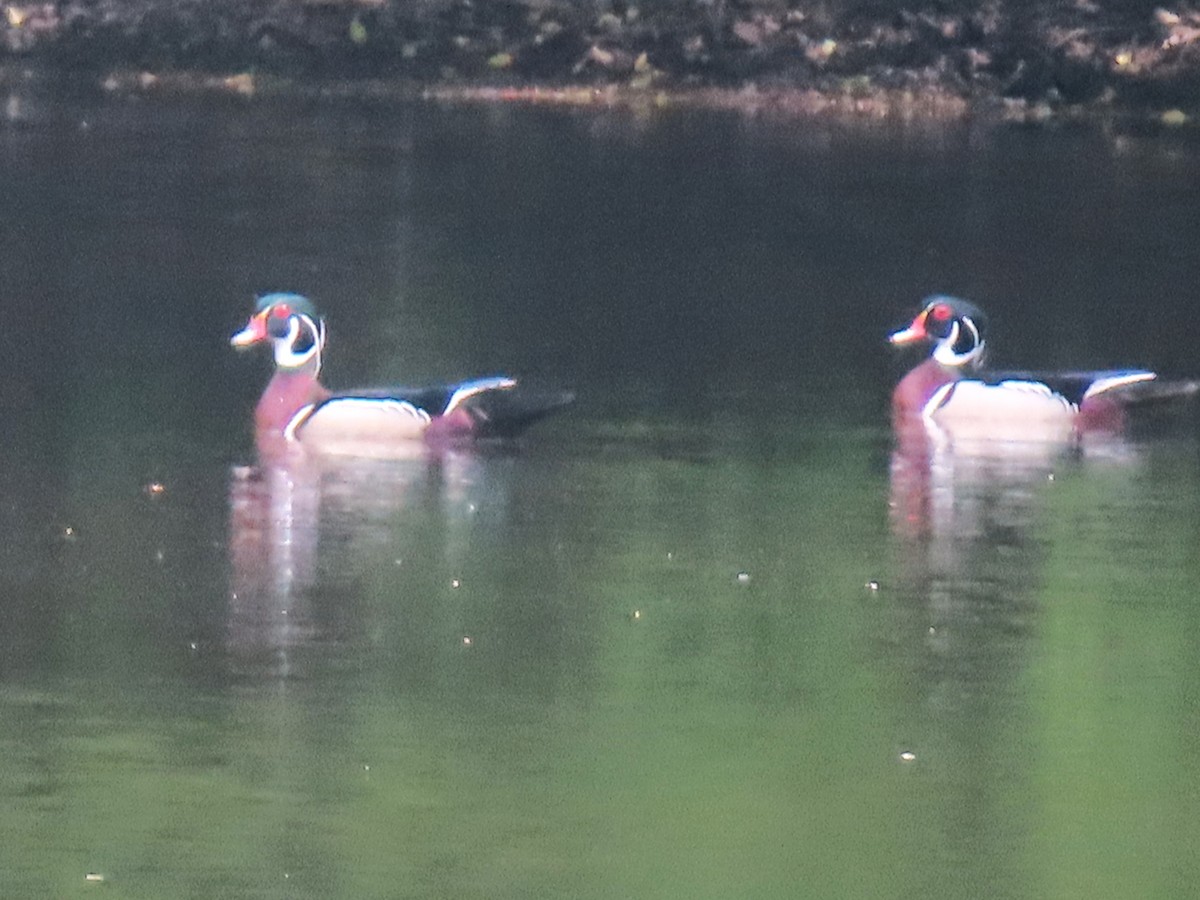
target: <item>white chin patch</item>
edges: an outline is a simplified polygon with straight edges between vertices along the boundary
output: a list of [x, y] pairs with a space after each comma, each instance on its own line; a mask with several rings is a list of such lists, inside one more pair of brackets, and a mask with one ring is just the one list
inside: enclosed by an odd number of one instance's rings
[[[278, 368], [291, 369], [298, 368], [308, 363], [320, 354], [321, 335], [311, 320], [301, 316], [293, 316], [289, 321], [287, 335], [274, 341], [274, 359]], [[303, 319], [308, 330], [312, 345], [302, 352], [296, 352], [294, 348], [301, 332], [300, 319]]]

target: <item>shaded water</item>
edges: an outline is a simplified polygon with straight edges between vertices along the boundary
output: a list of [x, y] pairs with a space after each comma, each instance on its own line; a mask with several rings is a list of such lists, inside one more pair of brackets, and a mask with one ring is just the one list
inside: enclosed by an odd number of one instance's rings
[[[1188, 897], [1197, 879], [1200, 637], [1194, 614], [1200, 508], [1195, 413], [1162, 416], [1076, 454], [894, 458], [886, 396], [903, 366], [881, 339], [930, 290], [962, 291], [992, 312], [998, 363], [1066, 367], [1136, 363], [1195, 375], [1197, 148], [1185, 138], [1119, 139], [1089, 130], [876, 129], [702, 115], [625, 116], [485, 108], [14, 96], [0, 138], [4, 164], [0, 400], [0, 867], [6, 896], [237, 897]], [[267, 362], [233, 355], [226, 344], [260, 290], [307, 291], [329, 314], [331, 383], [411, 382], [507, 369], [579, 390], [579, 405], [514, 447], [404, 461], [259, 468], [248, 425]]]

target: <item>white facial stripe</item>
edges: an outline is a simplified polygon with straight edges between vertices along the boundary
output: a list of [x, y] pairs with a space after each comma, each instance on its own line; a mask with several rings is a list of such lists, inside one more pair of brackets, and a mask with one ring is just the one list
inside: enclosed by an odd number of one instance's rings
[[[314, 361], [318, 371], [321, 363], [321, 352], [324, 341], [324, 333], [323, 322], [320, 326], [307, 316], [300, 314], [293, 314], [288, 321], [288, 332], [285, 337], [273, 339], [274, 358], [278, 368], [295, 369]], [[312, 346], [298, 354], [294, 348], [301, 335], [302, 326], [308, 332]]]
[[981, 343], [978, 329], [973, 321], [970, 317], [963, 317], [961, 321], [971, 331], [975, 344], [977, 345]]
[[[950, 333], [936, 344], [932, 356], [938, 363], [951, 367], [963, 367], [977, 362], [983, 355], [985, 344], [977, 327], [970, 317], [964, 316], [952, 322]], [[970, 333], [972, 347], [962, 354], [953, 349], [962, 334], [962, 327]]]
[[958, 356], [954, 352], [952, 348], [957, 339], [959, 332], [959, 326], [957, 320], [951, 326], [949, 334], [935, 345], [932, 357], [944, 365], [953, 366], [959, 365]]

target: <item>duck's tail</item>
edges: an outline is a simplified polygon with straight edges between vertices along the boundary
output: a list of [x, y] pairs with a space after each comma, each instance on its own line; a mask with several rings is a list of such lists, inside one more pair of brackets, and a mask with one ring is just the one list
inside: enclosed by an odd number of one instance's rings
[[535, 423], [573, 403], [575, 398], [574, 391], [527, 386], [514, 382], [478, 392], [464, 399], [459, 406], [469, 414], [473, 422], [472, 433], [478, 438], [513, 438]]
[[1190, 379], [1167, 379], [1155, 378], [1133, 382], [1115, 387], [1105, 392], [1104, 396], [1110, 397], [1126, 407], [1142, 407], [1168, 402], [1176, 402], [1188, 399], [1200, 393], [1200, 380]]

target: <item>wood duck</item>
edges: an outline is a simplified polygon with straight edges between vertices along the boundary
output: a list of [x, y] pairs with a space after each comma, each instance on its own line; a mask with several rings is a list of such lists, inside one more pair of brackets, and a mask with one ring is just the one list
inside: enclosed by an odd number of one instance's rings
[[296, 293], [272, 293], [261, 297], [246, 326], [231, 337], [231, 345], [240, 349], [268, 341], [272, 346], [276, 370], [255, 408], [255, 427], [261, 443], [297, 444], [319, 452], [374, 456], [385, 456], [410, 453], [414, 445], [454, 443], [464, 440], [513, 437], [541, 418], [574, 400], [570, 392], [534, 392], [518, 389], [517, 380], [504, 376], [481, 378], [451, 385], [414, 388], [386, 388], [331, 392], [319, 380], [326, 339], [325, 323], [312, 301]]
[[1135, 403], [1196, 392], [1196, 382], [1160, 383], [1153, 371], [1134, 369], [1058, 373], [990, 372], [981, 369], [986, 349], [986, 317], [979, 308], [961, 298], [939, 295], [927, 298], [923, 308], [907, 327], [889, 335], [893, 346], [928, 340], [933, 345], [930, 357], [903, 377], [893, 392], [893, 412], [897, 423], [920, 421], [928, 428], [957, 437], [1022, 441], [1064, 440], [1093, 429], [1116, 430], [1123, 424], [1125, 408]]

